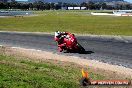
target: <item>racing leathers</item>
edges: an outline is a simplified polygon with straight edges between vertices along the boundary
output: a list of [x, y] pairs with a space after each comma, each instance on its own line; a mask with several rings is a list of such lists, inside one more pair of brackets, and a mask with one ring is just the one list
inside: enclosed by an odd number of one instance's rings
[[55, 36], [54, 39], [57, 43], [58, 44], [58, 48], [59, 52], [62, 52], [64, 47], [65, 47], [66, 43], [65, 44], [64, 37], [65, 37], [69, 34], [72, 34], [68, 32], [61, 32], [59, 36]]

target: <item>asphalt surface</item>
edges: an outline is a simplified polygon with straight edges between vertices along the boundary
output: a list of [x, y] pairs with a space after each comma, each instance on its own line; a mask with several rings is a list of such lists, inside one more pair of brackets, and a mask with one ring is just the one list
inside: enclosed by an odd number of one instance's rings
[[79, 43], [85, 48], [87, 52], [85, 54], [73, 53], [59, 53], [57, 50], [56, 42], [53, 39], [54, 36], [50, 34], [44, 34], [24, 33], [6, 32], [0, 32], [0, 45], [2, 45], [14, 47], [18, 47], [34, 49], [42, 50], [47, 51], [52, 51], [54, 53], [62, 54], [71, 56], [71, 55], [80, 57], [82, 58], [95, 60], [111, 64], [122, 66], [129, 68], [132, 68], [132, 43], [129, 43], [117, 41], [106, 41], [97, 39], [93, 39], [87, 36], [76, 36]]

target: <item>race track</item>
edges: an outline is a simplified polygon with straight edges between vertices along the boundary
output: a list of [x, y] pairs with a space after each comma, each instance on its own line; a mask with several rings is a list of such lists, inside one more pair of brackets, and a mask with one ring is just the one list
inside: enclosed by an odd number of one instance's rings
[[[19, 47], [35, 49], [40, 50], [48, 51], [52, 51], [54, 53], [62, 54], [71, 56], [72, 55], [81, 57], [87, 59], [92, 59], [103, 62], [113, 64], [130, 68], [132, 68], [132, 43], [119, 42], [109, 41], [103, 41], [96, 39], [95, 40], [90, 38], [86, 36], [76, 36], [78, 40], [79, 43], [86, 49], [87, 53], [83, 54], [75, 53], [60, 53], [57, 51], [57, 47], [55, 41], [53, 40], [53, 36], [52, 34], [48, 34], [30, 33], [25, 33], [7, 32], [0, 32], [0, 45], [4, 45], [14, 47]], [[90, 53], [91, 51], [95, 53]]]

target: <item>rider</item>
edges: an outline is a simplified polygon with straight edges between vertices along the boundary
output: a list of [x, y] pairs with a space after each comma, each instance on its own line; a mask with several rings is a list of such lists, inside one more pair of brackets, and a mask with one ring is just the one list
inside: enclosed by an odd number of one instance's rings
[[61, 53], [63, 51], [63, 47], [64, 47], [66, 43], [64, 41], [64, 37], [69, 34], [71, 33], [67, 32], [63, 32], [57, 31], [56, 30], [54, 39], [58, 44], [58, 49]]

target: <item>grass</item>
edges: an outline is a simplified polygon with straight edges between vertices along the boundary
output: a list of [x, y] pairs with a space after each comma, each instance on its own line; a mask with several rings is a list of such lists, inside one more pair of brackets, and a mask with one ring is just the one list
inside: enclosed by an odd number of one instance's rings
[[53, 32], [57, 30], [64, 31], [68, 31], [76, 33], [95, 34], [112, 35], [132, 35], [132, 24], [131, 26], [132, 21], [132, 17], [125, 17], [107, 16], [94, 16], [90, 15], [90, 11], [39, 11], [34, 13], [39, 15], [37, 16], [33, 16], [21, 18], [22, 17], [12, 17], [0, 18], [0, 30], [9, 31], [20, 31], [37, 32]]
[[[0, 88], [84, 88], [79, 85], [79, 80], [81, 77], [81, 75], [80, 68], [71, 64], [67, 65], [64, 65], [64, 64], [60, 66], [61, 61], [60, 63], [59, 61], [56, 65], [54, 61], [42, 61], [18, 58], [17, 58], [10, 56], [2, 55], [1, 53], [0, 58]], [[91, 78], [94, 79], [102, 79], [106, 78], [102, 75], [91, 72], [90, 75]]]

